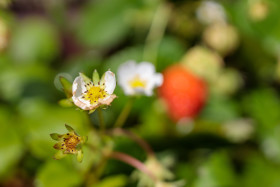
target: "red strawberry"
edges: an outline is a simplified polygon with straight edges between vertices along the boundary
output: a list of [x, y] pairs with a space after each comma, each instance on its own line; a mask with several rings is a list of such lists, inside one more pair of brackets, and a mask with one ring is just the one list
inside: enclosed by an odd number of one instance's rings
[[199, 112], [203, 106], [205, 102], [206, 98], [206, 94], [207, 92], [205, 83], [200, 79], [191, 73], [190, 71], [179, 65], [174, 65], [167, 68], [163, 73], [164, 80], [163, 84], [159, 89], [159, 93], [161, 97], [165, 100], [168, 106], [169, 112], [172, 119], [176, 121], [186, 117], [191, 118], [195, 117]]

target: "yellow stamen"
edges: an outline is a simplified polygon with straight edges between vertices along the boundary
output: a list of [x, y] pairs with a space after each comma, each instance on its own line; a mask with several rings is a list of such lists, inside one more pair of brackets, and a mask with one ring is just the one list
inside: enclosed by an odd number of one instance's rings
[[108, 95], [104, 89], [99, 86], [89, 86], [88, 88], [87, 86], [87, 91], [85, 92], [83, 97], [85, 100], [89, 100], [91, 104], [97, 103], [99, 99], [103, 99], [104, 98]]
[[76, 146], [80, 143], [81, 139], [80, 137], [74, 134], [71, 134], [67, 137], [69, 138], [64, 138], [64, 147], [67, 152], [71, 152], [73, 153], [77, 151], [76, 148]]
[[139, 77], [140, 76], [136, 76], [135, 78], [130, 81], [129, 82], [130, 86], [133, 88], [142, 87], [143, 89], [146, 85], [146, 81], [141, 80]]

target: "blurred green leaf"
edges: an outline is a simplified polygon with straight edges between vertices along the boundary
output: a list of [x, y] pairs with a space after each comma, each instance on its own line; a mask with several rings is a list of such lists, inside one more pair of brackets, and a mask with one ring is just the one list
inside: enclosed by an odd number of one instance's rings
[[158, 61], [156, 69], [159, 71], [163, 71], [166, 68], [172, 64], [180, 62], [180, 61], [182, 57], [185, 53], [187, 49], [187, 45], [176, 38], [172, 36], [167, 36], [163, 38], [160, 44], [158, 51]]
[[[0, 69], [0, 90], [1, 96], [5, 99], [12, 101], [14, 101], [17, 99], [23, 94], [25, 85], [30, 81], [46, 82], [46, 81], [50, 82], [51, 80], [51, 76], [53, 72], [47, 67], [40, 65], [30, 65], [21, 67], [14, 65], [9, 64], [2, 69]], [[35, 89], [31, 91], [36, 91], [36, 89]]]
[[280, 186], [280, 177], [279, 179], [280, 172], [279, 165], [272, 164], [269, 160], [264, 159], [259, 156], [255, 155], [248, 159], [248, 164], [246, 165], [245, 172], [243, 178], [243, 185], [241, 184], [242, 186], [251, 187], [264, 187], [262, 186], [269, 187], [276, 187]]
[[272, 89], [260, 89], [252, 92], [246, 96], [244, 97], [243, 104], [245, 111], [258, 122], [258, 126], [257, 131], [258, 132], [262, 135], [263, 134], [269, 134], [274, 127], [280, 123], [280, 102], [278, 94]]
[[126, 185], [128, 179], [127, 178], [125, 175], [114, 175], [116, 176], [112, 176], [104, 178], [102, 181], [97, 184], [91, 187], [122, 187]]
[[[141, 118], [141, 122], [142, 122], [138, 129], [138, 131], [142, 136], [151, 137], [160, 137], [166, 135], [170, 135], [175, 132], [175, 130], [176, 126], [174, 124], [170, 124], [170, 121], [168, 121], [168, 117], [163, 109], [163, 103], [160, 103], [162, 102], [158, 100], [148, 104], [151, 106], [145, 110], [146, 111], [142, 113]], [[141, 103], [147, 106], [147, 103]], [[140, 97], [140, 102], [142, 102]]]
[[17, 124], [15, 123], [13, 118], [13, 114], [9, 112], [8, 111], [4, 106], [0, 106], [0, 159], [0, 179], [4, 176], [9, 174], [11, 168], [15, 167], [15, 164], [18, 162], [22, 155], [23, 151], [23, 145]]
[[54, 27], [49, 23], [45, 20], [37, 17], [35, 18], [27, 18], [19, 23], [14, 30], [13, 36], [11, 42], [10, 51], [11, 55], [15, 58], [17, 64], [33, 64], [36, 62], [50, 63], [58, 53], [60, 44], [59, 41], [58, 36]]
[[35, 156], [42, 159], [47, 159], [52, 157], [56, 151], [52, 148], [55, 143], [57, 143], [50, 138], [49, 134], [56, 132], [60, 134], [67, 132], [64, 125], [65, 123], [71, 125], [79, 134], [83, 135], [87, 135], [88, 131], [88, 122], [85, 113], [72, 109], [68, 109], [59, 107], [55, 105], [48, 104], [42, 100], [36, 99], [24, 99], [20, 104], [18, 108], [21, 118], [21, 127], [23, 130], [24, 134], [28, 135], [27, 141], [31, 152]]
[[141, 46], [132, 46], [134, 47], [129, 47], [119, 51], [110, 57], [106, 62], [103, 67], [103, 71], [105, 71], [109, 69], [114, 72], [117, 72], [118, 68], [121, 64], [126, 62], [130, 60], [133, 60], [137, 62], [141, 62], [143, 57], [143, 47]]
[[198, 177], [194, 183], [193, 187], [231, 187], [236, 186], [237, 181], [233, 171], [233, 169], [228, 156], [225, 152], [217, 152], [212, 154], [208, 161], [205, 162], [198, 170]]
[[238, 105], [234, 101], [224, 97], [219, 96], [219, 97], [213, 95], [208, 98], [208, 102], [201, 113], [201, 118], [206, 119], [212, 121], [220, 122], [224, 122], [230, 120], [232, 120], [238, 117], [239, 115]]
[[35, 182], [36, 186], [41, 187], [45, 187], [56, 186], [63, 187], [76, 186], [80, 185], [82, 181], [82, 177], [76, 169], [71, 164], [67, 164], [66, 161], [60, 160], [59, 161], [55, 160], [50, 160], [41, 168], [36, 177]]
[[[231, 18], [234, 24], [239, 27], [240, 31], [249, 36], [254, 37], [254, 39], [263, 42], [263, 44], [269, 43], [274, 45], [265, 45], [268, 51], [272, 53], [278, 52], [278, 47], [277, 43], [279, 43], [280, 39], [280, 27], [279, 14], [280, 2], [272, 0], [259, 1], [241, 0], [237, 1], [225, 3], [226, 7]], [[255, 8], [255, 13], [260, 15], [263, 11], [267, 11], [266, 16], [261, 20], [256, 20], [252, 17], [251, 12], [253, 8]], [[264, 3], [260, 6], [265, 6], [267, 7], [253, 7], [255, 3]]]
[[78, 32], [78, 36], [81, 40], [84, 43], [91, 46], [102, 47], [106, 47], [111, 46], [122, 40], [129, 31], [129, 25], [127, 20], [126, 13], [130, 7], [131, 0], [118, 0], [112, 1], [108, 0], [105, 0], [92, 3], [88, 3], [85, 8], [79, 21]]

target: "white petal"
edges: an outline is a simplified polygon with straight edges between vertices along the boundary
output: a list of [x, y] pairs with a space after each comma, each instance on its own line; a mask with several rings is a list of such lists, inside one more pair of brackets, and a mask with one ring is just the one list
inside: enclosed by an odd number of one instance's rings
[[161, 86], [163, 82], [163, 78], [162, 74], [158, 73], [156, 74], [154, 74], [147, 82], [145, 89], [145, 93], [147, 96], [151, 96], [153, 92], [153, 89], [156, 87]]
[[89, 101], [82, 99], [83, 93], [84, 92], [86, 91], [85, 82], [83, 80], [82, 76], [77, 76], [79, 77], [76, 77], [73, 83], [72, 88], [72, 95], [73, 93], [72, 99], [75, 105], [85, 110], [88, 110], [90, 106], [91, 106]]
[[161, 86], [163, 82], [163, 75], [160, 73], [158, 73], [154, 75], [154, 82], [155, 86]]
[[73, 96], [74, 96], [78, 97], [82, 95], [82, 93], [86, 91], [85, 82], [84, 82], [82, 77], [81, 76], [77, 76], [79, 77], [76, 77], [73, 83], [72, 88], [72, 92]]
[[123, 92], [124, 90], [125, 95], [135, 95], [135, 90], [128, 84], [124, 84], [126, 85], [122, 86]]
[[116, 81], [115, 74], [113, 72], [109, 71], [108, 71], [106, 72], [105, 73], [104, 80], [105, 86], [105, 90], [108, 94], [112, 94], [113, 93], [116, 86]]
[[216, 22], [225, 22], [227, 18], [226, 19], [226, 15], [223, 6], [222, 6], [218, 3], [214, 1], [203, 1], [199, 7], [196, 12], [196, 15], [199, 21], [205, 24], [210, 24]]
[[152, 89], [146, 89], [144, 92], [145, 95], [148, 96], [152, 96], [153, 94], [153, 93]]
[[140, 78], [146, 79], [146, 80], [150, 78], [150, 76], [152, 76], [155, 72], [155, 67], [152, 63], [148, 62], [142, 62], [138, 64], [137, 68], [136, 72], [137, 70], [136, 74], [139, 74]]
[[135, 61], [128, 61], [124, 63], [118, 68], [117, 76], [118, 74], [118, 84], [122, 87], [127, 86], [127, 85], [129, 81], [130, 80], [135, 76], [136, 68], [137, 65]]
[[135, 70], [137, 65], [135, 61], [129, 60], [131, 61], [128, 61], [120, 65], [118, 69], [118, 76], [121, 76], [121, 74], [125, 74]]
[[[152, 91], [155, 86], [158, 86], [162, 84], [163, 80], [162, 75], [160, 74], [156, 74], [155, 71], [155, 67], [152, 63], [148, 62], [142, 62], [138, 64], [135, 63], [135, 61], [128, 61], [120, 66], [118, 70], [118, 83], [122, 88], [123, 89], [125, 94], [128, 95], [133, 95], [140, 94], [138, 95], [144, 94], [149, 96], [153, 93]], [[145, 81], [146, 85], [145, 87], [141, 88], [142, 87], [133, 88], [130, 83], [132, 80], [136, 78], [137, 77], [141, 79], [139, 80]]]
[[82, 96], [79, 97], [73, 96], [72, 99], [75, 105], [84, 110], [91, 110], [89, 109], [93, 107], [92, 106], [89, 101], [82, 99]]
[[108, 96], [105, 98], [101, 100], [100, 98], [99, 103], [99, 104], [104, 105], [110, 105], [112, 101], [116, 98], [116, 95], [112, 94], [113, 95]]
[[133, 89], [133, 95], [137, 95], [135, 94], [140, 95], [141, 95], [145, 94], [146, 96], [146, 89], [141, 87], [137, 87]]

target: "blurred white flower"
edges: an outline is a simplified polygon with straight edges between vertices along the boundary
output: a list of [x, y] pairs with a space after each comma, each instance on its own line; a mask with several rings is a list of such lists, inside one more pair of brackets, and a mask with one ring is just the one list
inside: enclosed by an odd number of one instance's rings
[[105, 105], [110, 105], [110, 104], [116, 97], [117, 96], [113, 94], [116, 84], [115, 74], [113, 72], [109, 71], [105, 72], [102, 77], [100, 81], [99, 80], [99, 76], [97, 72], [98, 71], [95, 71], [93, 77], [93, 81], [92, 81], [82, 73], [77, 77], [75, 79], [72, 86], [72, 92], [73, 96], [72, 97], [74, 104], [84, 110], [94, 110], [100, 106]]
[[159, 86], [162, 84], [163, 80], [162, 74], [158, 73], [155, 72], [155, 68], [154, 65], [148, 62], [142, 62], [138, 64], [134, 61], [128, 61], [120, 66], [118, 70], [118, 83], [122, 88], [124, 91], [126, 95], [140, 95], [144, 94], [145, 95], [150, 96], [153, 94], [153, 90], [154, 88]]
[[226, 123], [222, 126], [225, 134], [231, 141], [241, 143], [239, 142], [243, 142], [247, 140], [251, 137], [255, 130], [255, 128], [252, 120], [248, 119], [235, 119], [237, 120], [230, 121]]
[[224, 64], [222, 57], [217, 53], [205, 47], [201, 46], [195, 46], [191, 48], [190, 48], [180, 61], [182, 65], [193, 72], [197, 76], [202, 78], [208, 82], [211, 83], [215, 82], [221, 72], [223, 68]]
[[166, 180], [168, 180], [169, 181], [175, 178], [174, 174], [168, 169], [168, 166], [174, 165], [174, 159], [172, 156], [168, 155], [166, 156], [159, 161], [157, 158], [153, 157], [148, 157], [146, 161], [145, 160], [145, 165], [150, 172], [155, 176], [156, 180], [157, 181], [153, 181], [150, 177], [143, 173], [137, 170], [138, 171], [133, 172], [132, 177], [138, 181], [137, 187], [149, 187], [160, 186], [166, 183], [162, 182]]
[[250, 17], [253, 21], [261, 21], [267, 18], [268, 15], [270, 10], [269, 9], [268, 3], [265, 1], [261, 0], [258, 0], [254, 1], [249, 1], [249, 8], [248, 12]]
[[237, 48], [239, 43], [239, 34], [236, 28], [233, 26], [229, 24], [221, 23], [214, 23], [209, 26], [204, 30], [203, 35], [203, 39], [208, 46], [209, 46], [224, 56], [229, 54]]
[[224, 9], [219, 3], [212, 1], [203, 1], [199, 7], [196, 12], [196, 15], [199, 21], [205, 24], [210, 24], [220, 22], [226, 22], [226, 15]]
[[185, 182], [182, 180], [178, 181], [172, 182], [166, 182], [160, 181], [156, 182], [155, 187], [181, 187], [185, 185]]

